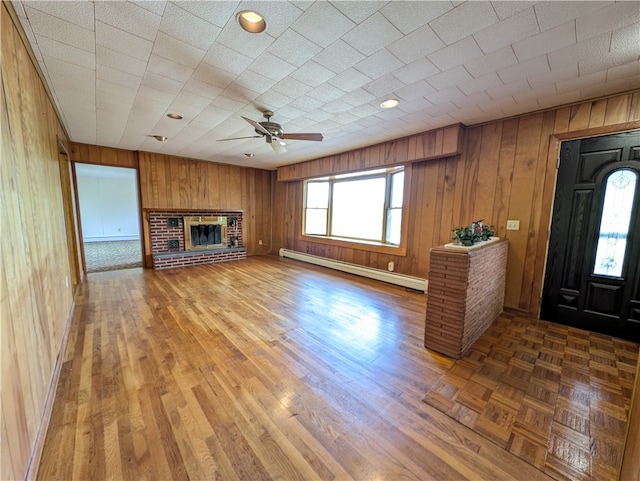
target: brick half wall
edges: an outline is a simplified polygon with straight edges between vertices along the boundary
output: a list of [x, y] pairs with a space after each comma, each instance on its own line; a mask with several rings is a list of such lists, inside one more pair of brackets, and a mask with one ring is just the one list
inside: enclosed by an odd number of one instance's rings
[[429, 348], [456, 359], [460, 359], [492, 323], [503, 310], [505, 290], [508, 244], [506, 240], [501, 240], [494, 243], [489, 243], [473, 250], [457, 250], [440, 247], [430, 249], [430, 265], [425, 326], [425, 347]]

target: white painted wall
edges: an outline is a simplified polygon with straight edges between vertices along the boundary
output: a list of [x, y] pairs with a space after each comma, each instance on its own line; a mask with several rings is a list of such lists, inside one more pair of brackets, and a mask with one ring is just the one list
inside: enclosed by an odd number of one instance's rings
[[76, 173], [83, 240], [87, 242], [118, 240], [140, 240], [140, 233], [137, 185], [135, 169], [99, 166], [87, 164], [76, 164]]

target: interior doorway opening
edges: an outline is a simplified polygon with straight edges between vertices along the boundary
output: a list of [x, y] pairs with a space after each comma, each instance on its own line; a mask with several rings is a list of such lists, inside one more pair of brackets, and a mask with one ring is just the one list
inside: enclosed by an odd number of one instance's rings
[[75, 167], [82, 239], [86, 273], [142, 267], [142, 256], [137, 179], [137, 170], [132, 168], [106, 166], [80, 163], [76, 163]]

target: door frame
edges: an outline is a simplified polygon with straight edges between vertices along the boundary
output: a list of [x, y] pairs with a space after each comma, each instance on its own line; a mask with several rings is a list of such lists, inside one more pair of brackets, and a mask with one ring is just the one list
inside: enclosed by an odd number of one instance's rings
[[546, 232], [541, 232], [539, 238], [544, 244], [544, 254], [543, 259], [536, 263], [534, 278], [534, 286], [538, 294], [536, 309], [532, 313], [536, 318], [540, 319], [542, 299], [547, 262], [549, 253], [551, 225], [555, 200], [558, 176], [558, 168], [562, 142], [621, 133], [629, 131], [640, 130], [640, 121], [633, 121], [624, 123], [560, 133], [554, 133], [549, 136], [549, 145], [547, 153], [547, 184], [544, 189], [542, 203], [542, 209], [539, 226], [546, 226]]
[[84, 243], [82, 225], [82, 221], [80, 213], [80, 201], [78, 189], [78, 184], [76, 168], [76, 164], [84, 164], [93, 165], [101, 167], [107, 167], [126, 168], [134, 170], [136, 178], [135, 182], [137, 197], [137, 214], [141, 245], [142, 259], [141, 259], [143, 268], [151, 267], [146, 264], [145, 245], [145, 237], [143, 229], [142, 202], [140, 182], [140, 170], [136, 160], [136, 166], [120, 165], [94, 162], [80, 159], [70, 159], [72, 176], [74, 203], [77, 208], [77, 213], [76, 234], [78, 238], [78, 245], [83, 277], [86, 277], [87, 272]]

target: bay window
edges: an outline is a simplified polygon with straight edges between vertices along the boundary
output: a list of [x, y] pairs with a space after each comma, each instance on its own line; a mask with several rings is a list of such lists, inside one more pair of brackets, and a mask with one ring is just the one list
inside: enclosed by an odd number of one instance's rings
[[398, 246], [401, 242], [402, 212], [404, 195], [404, 166], [310, 179], [304, 182], [304, 209], [303, 234], [311, 236], [323, 236], [327, 238], [392, 246]]

